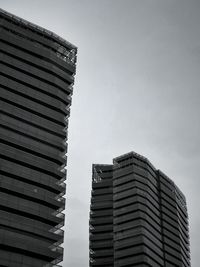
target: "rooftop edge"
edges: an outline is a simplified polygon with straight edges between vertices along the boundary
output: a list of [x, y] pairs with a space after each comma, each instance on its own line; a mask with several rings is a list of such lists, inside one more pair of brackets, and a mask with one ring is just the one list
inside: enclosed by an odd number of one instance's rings
[[5, 9], [0, 8], [0, 14], [2, 14], [12, 19], [13, 19], [18, 22], [22, 23], [22, 24], [30, 27], [36, 31], [40, 31], [38, 32], [45, 34], [50, 37], [53, 38], [54, 38], [59, 41], [63, 44], [73, 49], [77, 50], [77, 47], [71, 43], [67, 41], [58, 35], [53, 32], [35, 24], [13, 14], [4, 10]]

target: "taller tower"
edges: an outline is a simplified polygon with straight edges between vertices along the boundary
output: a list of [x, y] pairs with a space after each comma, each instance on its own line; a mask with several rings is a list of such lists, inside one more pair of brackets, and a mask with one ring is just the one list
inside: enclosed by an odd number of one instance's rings
[[[93, 165], [92, 197], [91, 200], [90, 225], [90, 266], [101, 267], [105, 266], [110, 267], [150, 266], [155, 267], [190, 267], [190, 261], [188, 220], [185, 197], [171, 179], [157, 169], [144, 157], [132, 152], [113, 159], [113, 165], [109, 165], [109, 177], [106, 175], [108, 167], [105, 165]], [[103, 254], [105, 249], [108, 254]], [[105, 248], [109, 245], [109, 251]]]
[[70, 113], [70, 108], [75, 71], [76, 55], [77, 50], [75, 46], [51, 32], [0, 9], [0, 144], [0, 266], [13, 267], [29, 267], [56, 266], [63, 259], [63, 249], [60, 245], [63, 241], [64, 232], [61, 228], [64, 224], [64, 216], [62, 212], [65, 206], [65, 200], [62, 196], [65, 194], [66, 164], [68, 118]]

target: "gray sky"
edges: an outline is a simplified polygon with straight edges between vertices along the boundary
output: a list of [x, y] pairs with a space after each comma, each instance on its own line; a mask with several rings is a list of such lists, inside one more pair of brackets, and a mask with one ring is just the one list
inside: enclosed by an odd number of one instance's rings
[[200, 198], [199, 190], [200, 186], [199, 172], [200, 162], [200, 122], [199, 118], [200, 104], [200, 0], [194, 0], [51, 0], [0, 0], [0, 7], [53, 31], [78, 46], [78, 57], [77, 70], [70, 121], [69, 130], [68, 171], [65, 247], [65, 254], [64, 267], [88, 267], [88, 223], [91, 180], [91, 163], [111, 163], [112, 158], [133, 150], [149, 158], [152, 163], [168, 175], [180, 188], [186, 196], [189, 210], [192, 260], [192, 267], [199, 267], [200, 239], [200, 212], [199, 208]]

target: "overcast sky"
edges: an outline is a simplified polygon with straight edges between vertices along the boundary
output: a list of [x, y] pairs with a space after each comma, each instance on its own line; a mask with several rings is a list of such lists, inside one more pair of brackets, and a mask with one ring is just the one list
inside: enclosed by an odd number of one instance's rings
[[200, 0], [195, 0], [48, 0], [0, 0], [0, 7], [55, 32], [64, 38], [78, 46], [77, 74], [75, 83], [69, 128], [68, 166], [65, 247], [64, 267], [88, 267], [88, 223], [91, 181], [91, 169], [92, 163], [111, 163], [112, 158], [133, 150], [147, 157], [156, 167], [166, 173], [180, 188], [186, 196], [189, 210], [192, 260], [192, 267], [199, 267], [200, 239], [200, 192], [200, 179], [199, 175], [200, 161], [200, 48]]

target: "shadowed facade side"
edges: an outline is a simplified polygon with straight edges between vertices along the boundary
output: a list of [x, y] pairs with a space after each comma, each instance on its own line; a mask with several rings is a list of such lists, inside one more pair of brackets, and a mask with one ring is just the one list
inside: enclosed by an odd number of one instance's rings
[[[170, 178], [157, 169], [144, 157], [132, 152], [113, 159], [113, 164], [109, 168], [114, 170], [110, 175], [110, 192], [112, 192], [112, 204], [109, 202], [113, 209], [112, 220], [113, 232], [108, 235], [113, 237], [111, 241], [112, 245], [113, 256], [111, 256], [109, 264], [101, 259], [96, 247], [103, 247], [103, 243], [108, 237], [104, 231], [104, 226], [100, 232], [95, 231], [96, 226], [101, 210], [96, 210], [94, 217], [94, 203], [98, 202], [94, 189], [104, 187], [104, 180], [100, 174], [98, 179], [95, 179], [96, 171], [99, 175], [99, 167], [104, 165], [93, 165], [93, 172], [90, 223], [90, 266], [112, 266], [116, 267], [129, 266], [176, 267], [190, 267], [190, 261], [188, 217], [185, 197]], [[107, 205], [107, 197], [102, 195], [101, 202]]]
[[64, 233], [61, 228], [64, 224], [64, 216], [62, 212], [65, 206], [64, 196], [66, 187], [64, 183], [66, 176], [67, 131], [76, 64], [76, 47], [50, 31], [33, 24], [0, 9], [0, 122], [0, 244], [0, 266], [9, 267], [45, 267], [57, 266], [63, 260], [63, 248], [59, 245], [63, 244]]
[[94, 164], [93, 167], [92, 197], [91, 200], [90, 223], [90, 266], [106, 266], [110, 267], [113, 266], [113, 183], [112, 185], [113, 165], [98, 165]]

